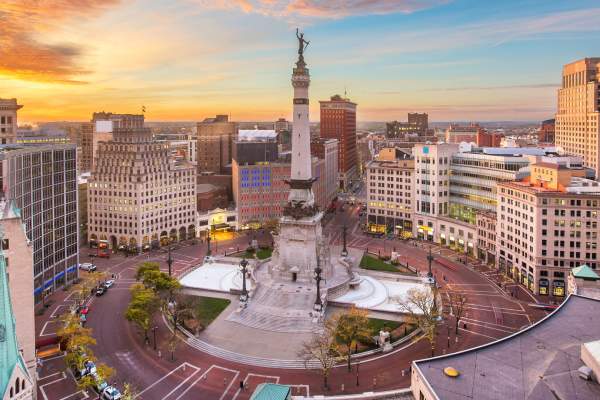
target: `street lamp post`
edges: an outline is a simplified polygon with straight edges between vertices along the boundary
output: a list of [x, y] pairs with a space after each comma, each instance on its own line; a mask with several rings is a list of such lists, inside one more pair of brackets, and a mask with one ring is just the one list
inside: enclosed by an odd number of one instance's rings
[[152, 329], [153, 333], [154, 345], [153, 347], [156, 352], [157, 348], [156, 333], [158, 326], [154, 326]]
[[167, 260], [168, 268], [168, 272], [169, 276], [172, 276], [172, 266], [173, 262], [171, 250], [171, 246], [169, 244], [168, 251], [168, 256]]
[[347, 227], [345, 223], [342, 229], [343, 231], [343, 247], [341, 255], [345, 258], [348, 254], [347, 247]]
[[211, 256], [211, 249], [210, 242], [211, 242], [210, 229], [207, 234], [207, 256]]
[[243, 284], [242, 289], [242, 293], [239, 300], [245, 303], [248, 299], [248, 294], [246, 284], [246, 278], [248, 262], [244, 257], [240, 263], [240, 269], [242, 273], [242, 282]]
[[468, 247], [469, 246], [465, 247], [465, 262], [464, 262], [466, 266], [468, 263]]
[[430, 277], [431, 278], [433, 276], [432, 271], [432, 262], [434, 258], [433, 257], [431, 247], [429, 249], [429, 253], [427, 257], [428, 263], [428, 277]]
[[321, 276], [322, 272], [323, 272], [320, 266], [320, 263], [318, 255], [317, 258], [317, 266], [314, 270], [314, 277], [316, 282], [317, 288], [316, 298], [314, 308], [317, 312], [322, 310], [322, 302], [320, 292], [320, 282], [323, 280]]

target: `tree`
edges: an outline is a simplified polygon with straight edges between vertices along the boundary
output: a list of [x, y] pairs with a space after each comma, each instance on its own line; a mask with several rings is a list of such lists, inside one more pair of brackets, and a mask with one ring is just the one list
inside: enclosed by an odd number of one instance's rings
[[143, 277], [146, 272], [151, 271], [160, 271], [160, 267], [159, 263], [155, 262], [142, 262], [138, 267], [135, 278], [138, 281], [143, 280]]
[[174, 333], [170, 337], [167, 343], [167, 346], [169, 350], [171, 357], [171, 361], [174, 361], [174, 353], [178, 346], [178, 340], [179, 340], [176, 334], [176, 331], [172, 332]]
[[114, 369], [110, 367], [103, 363], [96, 363], [96, 375], [88, 374], [82, 377], [77, 383], [77, 385], [80, 389], [85, 390], [93, 388], [98, 383], [104, 381], [109, 381], [114, 374]]
[[298, 355], [304, 362], [306, 369], [311, 361], [317, 360], [319, 364], [319, 368], [323, 377], [324, 388], [328, 390], [328, 378], [332, 369], [335, 365], [339, 356], [338, 348], [335, 335], [335, 328], [330, 322], [326, 322], [323, 330], [313, 335], [309, 341], [302, 343], [301, 349], [299, 350]]
[[125, 314], [127, 320], [136, 324], [143, 331], [145, 343], [149, 343], [148, 331], [150, 327], [153, 316], [160, 306], [160, 302], [154, 290], [141, 284], [134, 284], [131, 288], [131, 299]]
[[408, 289], [406, 296], [396, 299], [400, 307], [401, 311], [405, 313], [408, 317], [423, 333], [425, 337], [430, 343], [431, 347], [432, 357], [434, 356], [435, 350], [436, 329], [438, 320], [440, 316], [440, 312], [437, 303], [437, 288], [428, 289], [426, 288], [421, 289], [417, 288]]
[[370, 339], [371, 333], [369, 326], [368, 312], [357, 308], [353, 306], [347, 312], [336, 315], [332, 321], [335, 331], [336, 340], [342, 349], [340, 353], [345, 355], [347, 359], [347, 363], [348, 371], [351, 371], [351, 359], [352, 349], [358, 342]]
[[129, 383], [124, 383], [123, 387], [123, 391], [122, 395], [121, 400], [134, 400], [139, 394], [134, 390], [133, 386]]
[[76, 314], [68, 314], [62, 317], [63, 325], [56, 334], [60, 337], [64, 350], [66, 351], [65, 360], [68, 367], [72, 369], [82, 369], [85, 361], [90, 360], [95, 360], [90, 347], [96, 344], [96, 340], [91, 335], [91, 329], [82, 327]]
[[463, 293], [452, 291], [448, 293], [450, 306], [452, 312], [455, 317], [455, 334], [458, 335], [458, 329], [460, 321], [464, 314], [467, 300], [467, 296]]
[[269, 219], [263, 223], [263, 227], [267, 232], [277, 234], [279, 231], [279, 220], [277, 219]]

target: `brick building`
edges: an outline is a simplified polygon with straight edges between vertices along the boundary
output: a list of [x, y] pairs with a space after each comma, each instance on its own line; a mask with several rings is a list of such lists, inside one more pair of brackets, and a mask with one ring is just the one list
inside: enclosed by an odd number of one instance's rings
[[357, 178], [358, 170], [357, 140], [356, 135], [356, 110], [357, 104], [352, 102], [348, 99], [335, 94], [327, 101], [320, 101], [320, 137], [327, 139], [338, 139], [338, 155], [339, 185], [341, 189], [346, 189], [352, 180]]

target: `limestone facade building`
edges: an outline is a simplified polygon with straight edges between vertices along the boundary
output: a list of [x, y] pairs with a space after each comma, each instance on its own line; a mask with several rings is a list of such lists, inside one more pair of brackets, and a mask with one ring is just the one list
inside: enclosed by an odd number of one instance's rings
[[123, 245], [133, 251], [148, 245], [165, 245], [173, 241], [195, 237], [196, 228], [196, 172], [194, 166], [186, 161], [177, 161], [172, 154], [168, 143], [155, 141], [148, 127], [113, 127], [111, 140], [99, 142], [93, 170], [88, 182], [88, 239], [92, 242], [106, 240], [113, 249]]
[[507, 273], [534, 293], [544, 295], [564, 296], [569, 270], [586, 263], [593, 270], [600, 266], [599, 258], [600, 186], [597, 181], [585, 178], [585, 170], [582, 166], [564, 159], [553, 160], [546, 158], [531, 166], [531, 177], [517, 182], [503, 182], [498, 184], [498, 213], [496, 237], [496, 244], [499, 268]]
[[369, 231], [373, 233], [392, 233], [404, 237], [410, 237], [412, 233], [414, 210], [413, 196], [414, 174], [414, 159], [408, 152], [394, 148], [387, 148], [381, 150], [376, 158], [367, 164], [367, 218]]
[[566, 153], [583, 157], [584, 165], [596, 170], [596, 177], [600, 176], [600, 58], [587, 58], [564, 65], [562, 73], [562, 84], [558, 92], [558, 107], [555, 122], [555, 141]]
[[4, 99], [0, 98], [0, 144], [7, 144], [16, 143], [17, 131], [17, 111], [24, 106], [17, 104], [17, 99]]

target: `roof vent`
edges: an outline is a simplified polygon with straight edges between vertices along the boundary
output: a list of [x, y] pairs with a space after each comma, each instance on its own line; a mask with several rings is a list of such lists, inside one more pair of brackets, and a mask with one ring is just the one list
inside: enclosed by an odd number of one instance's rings
[[592, 369], [587, 366], [584, 365], [578, 369], [579, 377], [582, 379], [587, 380], [591, 380], [592, 378]]

